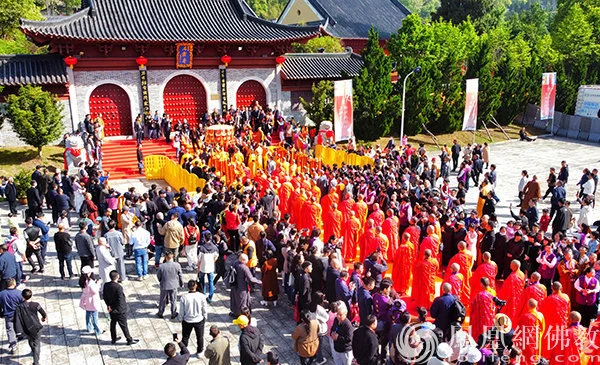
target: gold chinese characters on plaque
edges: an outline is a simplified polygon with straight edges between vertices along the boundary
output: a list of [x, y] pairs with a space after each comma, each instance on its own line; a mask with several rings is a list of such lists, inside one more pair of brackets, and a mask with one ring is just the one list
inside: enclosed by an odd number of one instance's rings
[[192, 68], [193, 54], [193, 43], [178, 43], [176, 46], [176, 68], [180, 69], [183, 68]]

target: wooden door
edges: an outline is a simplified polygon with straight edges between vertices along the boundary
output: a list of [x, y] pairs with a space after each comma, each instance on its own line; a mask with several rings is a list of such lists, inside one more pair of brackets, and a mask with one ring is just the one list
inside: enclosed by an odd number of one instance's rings
[[262, 84], [257, 81], [250, 80], [243, 83], [238, 89], [236, 95], [236, 104], [237, 108], [248, 107], [252, 108], [258, 103], [264, 110], [267, 105], [266, 92]]
[[92, 119], [96, 118], [101, 113], [105, 126], [105, 136], [111, 136], [132, 135], [132, 120], [130, 100], [128, 95], [120, 86], [113, 84], [103, 84], [94, 89], [90, 97], [89, 102], [90, 112]]
[[205, 88], [200, 81], [192, 76], [186, 75], [182, 75], [172, 78], [166, 85], [163, 93], [164, 111], [171, 117], [173, 124], [180, 120], [186, 119], [191, 126], [196, 126], [200, 120], [203, 113], [207, 111], [207, 96]]

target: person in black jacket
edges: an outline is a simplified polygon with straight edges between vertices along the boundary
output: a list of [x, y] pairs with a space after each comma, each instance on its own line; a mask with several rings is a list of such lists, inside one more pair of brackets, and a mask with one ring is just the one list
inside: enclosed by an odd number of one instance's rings
[[360, 326], [353, 334], [352, 343], [352, 351], [355, 359], [358, 365], [378, 365], [378, 359], [379, 355], [378, 350], [379, 347], [378, 338], [375, 332], [377, 325], [377, 317], [374, 315], [369, 315], [366, 319], [365, 324]]
[[335, 320], [330, 331], [330, 335], [334, 342], [334, 348], [332, 352], [333, 359], [335, 364], [349, 364], [352, 357], [353, 330], [352, 322], [347, 318], [348, 310], [345, 304], [340, 300], [337, 304], [337, 311]]
[[313, 268], [313, 264], [309, 261], [304, 261], [302, 265], [303, 272], [300, 274], [299, 281], [297, 297], [298, 308], [300, 312], [305, 309], [309, 309], [312, 299], [312, 287], [313, 281], [311, 275]]
[[127, 341], [127, 345], [131, 345], [140, 341], [137, 339], [133, 339], [130, 334], [127, 323], [127, 305], [122, 286], [118, 283], [119, 275], [116, 270], [112, 270], [109, 275], [111, 280], [111, 282], [104, 284], [103, 296], [111, 319], [110, 324], [111, 343], [114, 344], [122, 337], [117, 337], [116, 330], [116, 326], [118, 323]]
[[260, 363], [262, 360], [261, 358], [264, 345], [260, 331], [256, 328], [250, 325], [250, 321], [248, 317], [242, 314], [232, 322], [238, 326], [242, 332], [239, 339], [240, 355], [240, 361], [241, 365], [252, 365]]
[[181, 351], [178, 355], [175, 343], [171, 342], [165, 345], [164, 350], [165, 355], [168, 357], [167, 361], [162, 364], [165, 365], [180, 365], [187, 364], [191, 356], [189, 351], [185, 345], [177, 338], [174, 340], [179, 346]]
[[451, 154], [453, 163], [453, 167], [452, 171], [454, 172], [458, 166], [458, 162], [462, 149], [460, 145], [461, 144], [458, 144], [457, 140], [453, 140], [453, 145], [451, 149]]
[[15, 331], [16, 335], [23, 334], [27, 336], [29, 345], [33, 353], [33, 365], [40, 365], [39, 359], [40, 357], [41, 337], [40, 332], [43, 327], [39, 320], [38, 313], [40, 313], [42, 317], [42, 322], [45, 322], [47, 318], [47, 314], [40, 304], [31, 301], [32, 293], [31, 289], [23, 289], [22, 294], [24, 301], [16, 307], [14, 320], [15, 322]]
[[37, 187], [37, 182], [32, 179], [30, 188], [26, 192], [27, 201], [28, 205], [28, 217], [35, 217], [36, 213], [42, 211], [42, 205], [43, 203], [42, 198]]
[[11, 217], [16, 215], [17, 213], [17, 191], [16, 187], [14, 183], [14, 178], [10, 177], [7, 184], [5, 188], [5, 195], [9, 204], [9, 212], [8, 216]]

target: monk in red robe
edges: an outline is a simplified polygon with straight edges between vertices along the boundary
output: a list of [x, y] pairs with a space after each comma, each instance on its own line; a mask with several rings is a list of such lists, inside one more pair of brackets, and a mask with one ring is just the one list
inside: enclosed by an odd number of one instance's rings
[[552, 294], [543, 300], [543, 301], [540, 305], [540, 311], [544, 316], [546, 324], [546, 332], [544, 335], [544, 345], [542, 353], [547, 358], [551, 350], [547, 345], [552, 343], [557, 338], [558, 331], [564, 331], [567, 326], [571, 307], [570, 299], [566, 294], [562, 293], [562, 286], [559, 281], [552, 284]]
[[470, 298], [464, 294], [463, 288], [464, 286], [464, 276], [460, 272], [460, 267], [457, 263], [453, 263], [450, 267], [449, 265], [450, 275], [446, 276], [443, 283], [449, 283], [452, 288], [452, 293], [458, 297], [463, 305], [470, 306]]
[[523, 290], [521, 297], [521, 303], [518, 317], [523, 316], [529, 310], [528, 305], [529, 299], [534, 299], [537, 303], [541, 303], [545, 299], [547, 295], [547, 290], [545, 286], [539, 282], [542, 276], [537, 272], [533, 272], [531, 276], [529, 281], [529, 285]]
[[[471, 269], [473, 265], [473, 257], [470, 252], [466, 248], [466, 244], [464, 241], [460, 241], [457, 245], [459, 252], [453, 256], [449, 262], [450, 267], [453, 263], [457, 263], [460, 267], [460, 272], [464, 278], [463, 287], [463, 291], [466, 298], [471, 298], [471, 290], [470, 281], [472, 274]], [[446, 276], [449, 276], [450, 272], [448, 270]]]
[[565, 331], [562, 343], [558, 343], [554, 348], [550, 357], [551, 364], [578, 365], [588, 364], [590, 359], [589, 355], [585, 353], [591, 347], [587, 337], [588, 333], [587, 329], [580, 325], [581, 317], [579, 312], [574, 311], [569, 313], [568, 317], [569, 325], [564, 331]]
[[502, 308], [501, 313], [505, 314], [514, 322], [516, 322], [520, 309], [521, 299], [526, 278], [524, 273], [520, 269], [520, 262], [517, 260], [513, 260], [510, 265], [512, 272], [506, 279], [498, 293], [498, 297], [502, 300], [506, 301], [506, 305]]
[[520, 317], [517, 323], [515, 334], [515, 340], [516, 344], [522, 351], [522, 364], [527, 365], [537, 365], [541, 356], [543, 334], [545, 330], [545, 322], [544, 317], [537, 309], [538, 301], [530, 297], [526, 303], [527, 309]]
[[301, 211], [301, 222], [302, 220], [301, 228], [306, 228], [311, 230], [315, 227], [322, 230], [322, 223], [321, 219], [322, 215], [322, 210], [320, 205], [317, 201], [316, 196], [311, 196], [304, 204]]
[[343, 245], [342, 250], [342, 254], [345, 260], [352, 262], [356, 259], [357, 248], [359, 240], [361, 228], [361, 224], [359, 220], [355, 216], [354, 211], [350, 211], [350, 219], [343, 222], [342, 227]]
[[498, 270], [497, 265], [491, 259], [491, 254], [488, 252], [484, 252], [482, 256], [483, 263], [479, 265], [473, 274], [471, 281], [471, 287], [475, 287], [482, 277], [487, 277], [490, 281], [490, 287], [496, 290], [495, 280]]
[[298, 218], [296, 210], [295, 212], [296, 202], [297, 200], [301, 194], [301, 190], [299, 189], [299, 185], [294, 181], [293, 186], [294, 184], [294, 188], [291, 192], [288, 201], [287, 211], [290, 215], [291, 216], [290, 221], [292, 223], [298, 224]]
[[325, 218], [328, 213], [331, 209], [332, 205], [335, 204], [337, 205], [339, 202], [339, 197], [337, 193], [336, 193], [334, 189], [330, 189], [332, 190], [326, 195], [322, 198], [320, 203], [323, 211], [323, 221], [325, 221]]
[[496, 312], [496, 306], [494, 302], [494, 294], [490, 292], [489, 281], [487, 278], [481, 278], [480, 290], [473, 298], [471, 302], [470, 322], [473, 338], [479, 338], [479, 336], [494, 325], [494, 319]]
[[355, 202], [347, 192], [345, 194], [344, 192], [344, 197], [341, 202], [340, 204], [339, 202], [338, 208], [342, 213], [343, 217], [343, 221], [345, 222], [350, 219], [350, 213], [351, 211], [352, 213]]
[[381, 227], [385, 219], [385, 215], [383, 211], [380, 208], [378, 203], [374, 203], [373, 205], [373, 209], [372, 213], [368, 216], [368, 219], [372, 219], [374, 222], [374, 224], [377, 228], [377, 226]]
[[439, 265], [438, 261], [432, 257], [432, 251], [426, 250], [422, 259], [415, 265], [413, 273], [413, 284], [411, 294], [412, 299], [415, 301], [417, 307], [424, 307], [429, 309], [435, 297], [435, 280]]
[[409, 233], [411, 241], [417, 250], [418, 250], [420, 242], [421, 231], [420, 227], [416, 225], [417, 221], [417, 217], [411, 217], [409, 225], [405, 230], [405, 232]]
[[399, 243], [399, 218], [393, 214], [393, 210], [388, 209], [386, 213], [387, 217], [382, 225], [382, 231], [387, 237], [390, 243], [389, 250], [391, 250], [390, 258], [392, 261], [395, 257], [394, 253], [398, 249]]
[[325, 240], [329, 240], [329, 239], [333, 234], [337, 238], [342, 237], [342, 227], [343, 217], [341, 212], [337, 208], [337, 204], [333, 203], [323, 219], [324, 235]]
[[360, 251], [360, 261], [364, 262], [365, 258], [370, 255], [378, 249], [378, 245], [377, 234], [372, 220], [368, 220], [365, 227], [364, 232], [361, 237], [359, 245]]
[[305, 189], [300, 189], [300, 193], [293, 202], [291, 214], [292, 218], [292, 222], [296, 223], [296, 226], [300, 229], [304, 227], [304, 220], [302, 216], [302, 209], [304, 205], [308, 198]]
[[408, 290], [412, 285], [413, 279], [412, 275], [413, 271], [415, 252], [415, 247], [410, 240], [410, 236], [406, 231], [402, 237], [402, 242], [395, 252], [394, 262], [392, 275], [392, 279], [394, 284], [394, 288], [399, 294], [403, 296], [407, 294]]
[[361, 222], [361, 226], [364, 230], [367, 220], [368, 210], [368, 206], [364, 200], [364, 196], [360, 193], [357, 198], [357, 200], [353, 207], [356, 216], [359, 220]]
[[589, 356], [589, 365], [600, 365], [600, 315], [598, 315], [595, 321], [593, 321], [590, 325], [588, 333], [588, 341], [589, 347], [587, 353]]
[[431, 225], [428, 225], [426, 231], [427, 235], [421, 243], [420, 248], [420, 255], [423, 255], [424, 250], [428, 249], [432, 251], [434, 257], [438, 258], [440, 253], [439, 246], [440, 246], [439, 239], [435, 232], [435, 226]]

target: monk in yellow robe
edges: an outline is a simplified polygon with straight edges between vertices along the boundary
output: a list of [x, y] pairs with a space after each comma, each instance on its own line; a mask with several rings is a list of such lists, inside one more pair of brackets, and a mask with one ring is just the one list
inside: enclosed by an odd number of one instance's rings
[[411, 294], [412, 299], [413, 299], [418, 307], [421, 306], [429, 309], [435, 297], [435, 280], [439, 265], [438, 261], [432, 257], [432, 252], [428, 250], [425, 250], [423, 258], [417, 262], [418, 263], [414, 266], [413, 275], [413, 284]]
[[521, 304], [521, 298], [526, 278], [524, 273], [520, 269], [520, 262], [517, 260], [513, 260], [510, 265], [511, 273], [504, 282], [498, 293], [498, 297], [502, 300], [506, 301], [506, 305], [502, 308], [501, 313], [505, 314], [513, 321], [517, 321], [520, 309], [519, 305]]
[[[470, 281], [472, 274], [471, 270], [473, 263], [473, 257], [470, 252], [466, 248], [466, 244], [463, 240], [458, 243], [458, 248], [459, 252], [453, 256], [449, 262], [448, 266], [450, 266], [454, 263], [457, 263], [460, 267], [460, 272], [464, 277], [464, 286], [463, 288], [464, 294], [467, 298], [471, 298], [471, 292]], [[449, 272], [445, 275], [448, 276]]]
[[387, 237], [389, 241], [390, 245], [389, 249], [391, 252], [390, 256], [390, 260], [396, 259], [394, 253], [398, 249], [399, 239], [399, 218], [393, 214], [393, 210], [388, 209], [386, 213], [387, 217], [382, 225], [382, 231]]
[[538, 301], [532, 298], [529, 298], [526, 303], [526, 309], [517, 322], [516, 327], [516, 331], [521, 334], [515, 337], [516, 346], [522, 349], [522, 359], [521, 364], [528, 365], [537, 365], [541, 356], [543, 334], [545, 330], [545, 320], [543, 315], [537, 309]]
[[376, 243], [376, 250], [379, 249], [382, 254], [384, 259], [387, 261], [388, 259], [388, 254], [389, 246], [390, 244], [388, 239], [387, 236], [382, 233], [382, 227], [380, 226], [375, 226], [375, 231], [376, 235], [375, 239]]
[[350, 218], [342, 222], [342, 230], [343, 240], [342, 255], [346, 261], [352, 262], [356, 259], [357, 247], [359, 242], [361, 227], [360, 221], [356, 217], [354, 211], [350, 211]]
[[495, 282], [495, 278], [497, 274], [498, 270], [497, 265], [491, 259], [491, 254], [488, 252], [484, 252], [482, 256], [483, 260], [483, 263], [479, 265], [473, 274], [471, 280], [471, 287], [475, 287], [480, 282], [481, 278], [485, 277], [490, 280], [490, 286], [492, 289], [496, 288]]
[[324, 215], [323, 224], [324, 232], [324, 236], [325, 240], [329, 240], [332, 235], [338, 238], [342, 237], [342, 227], [343, 217], [341, 212], [337, 208], [337, 204], [333, 203], [329, 208], [329, 209]]
[[392, 275], [392, 279], [394, 284], [394, 289], [402, 296], [407, 294], [409, 289], [412, 285], [413, 279], [413, 269], [414, 263], [413, 258], [415, 255], [415, 248], [410, 239], [410, 235], [404, 232], [400, 246], [395, 251], [394, 263]]

